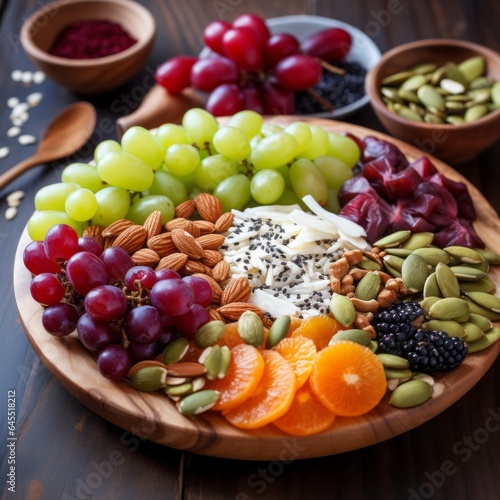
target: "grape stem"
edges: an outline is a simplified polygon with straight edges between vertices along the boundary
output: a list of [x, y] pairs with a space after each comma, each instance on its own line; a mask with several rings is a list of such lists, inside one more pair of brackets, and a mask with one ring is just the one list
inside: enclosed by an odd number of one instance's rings
[[323, 68], [327, 71], [333, 74], [341, 75], [342, 76], [346, 74], [345, 70], [332, 65], [326, 61], [320, 58], [316, 58], [322, 67]]
[[315, 100], [318, 104], [324, 108], [325, 110], [330, 112], [334, 110], [334, 107], [331, 102], [330, 102], [323, 98], [311, 88], [310, 87], [307, 91], [311, 98]]

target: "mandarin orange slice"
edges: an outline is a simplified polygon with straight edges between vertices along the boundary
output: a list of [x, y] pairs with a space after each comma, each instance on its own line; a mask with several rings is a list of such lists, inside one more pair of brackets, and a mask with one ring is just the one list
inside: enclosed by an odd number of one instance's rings
[[239, 428], [246, 429], [254, 429], [262, 427], [285, 414], [291, 405], [295, 394], [296, 380], [292, 369], [280, 354], [270, 349], [261, 351], [265, 363], [262, 377], [256, 391], [244, 402], [235, 408], [223, 414], [230, 423]]
[[342, 325], [334, 319], [326, 315], [321, 315], [317, 316], [312, 316], [302, 321], [302, 323], [292, 332], [292, 337], [300, 335], [311, 339], [315, 344], [318, 351], [319, 351], [326, 347], [334, 334], [338, 331], [342, 329]]
[[322, 404], [311, 389], [310, 385], [307, 381], [296, 393], [292, 404], [287, 412], [281, 417], [273, 421], [273, 424], [282, 431], [295, 436], [305, 436], [315, 434], [323, 431], [331, 426], [336, 416]]
[[297, 389], [304, 385], [313, 369], [315, 363], [315, 359], [317, 351], [316, 346], [311, 339], [301, 336], [292, 336], [294, 337], [285, 338], [280, 341], [272, 349], [281, 354], [291, 367], [296, 377]]
[[227, 372], [223, 379], [208, 380], [204, 388], [216, 390], [221, 393], [219, 398], [212, 408], [215, 410], [228, 411], [238, 406], [248, 399], [256, 390], [262, 377], [264, 370], [264, 359], [260, 351], [251, 345], [245, 344], [237, 344], [231, 350], [231, 361]]
[[374, 408], [380, 401], [385, 393], [387, 385], [383, 365], [374, 353], [366, 347], [350, 341], [340, 340], [325, 348], [317, 354], [315, 365], [309, 379], [312, 390], [323, 405], [333, 413], [340, 416], [356, 416], [364, 414]]

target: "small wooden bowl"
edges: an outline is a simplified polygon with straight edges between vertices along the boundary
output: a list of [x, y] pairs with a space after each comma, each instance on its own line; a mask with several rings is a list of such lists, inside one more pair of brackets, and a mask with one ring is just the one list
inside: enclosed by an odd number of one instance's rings
[[[149, 11], [139, 3], [129, 0], [58, 0], [39, 9], [24, 22], [20, 35], [22, 45], [28, 55], [49, 78], [76, 93], [89, 95], [102, 94], [120, 86], [138, 72], [144, 64], [152, 48], [156, 33], [155, 20]], [[126, 50], [113, 55], [92, 59], [71, 59], [52, 55], [48, 52], [63, 29], [74, 22], [84, 20], [105, 20], [119, 23], [137, 42]]]
[[383, 102], [380, 95], [381, 79], [421, 63], [434, 63], [441, 65], [451, 62], [459, 63], [470, 57], [479, 55], [484, 57], [487, 63], [487, 76], [500, 81], [500, 54], [486, 47], [465, 41], [446, 39], [429, 39], [401, 45], [385, 53], [376, 66], [369, 71], [366, 81], [366, 90], [375, 113], [383, 125], [390, 134], [431, 154], [449, 163], [456, 164], [471, 159], [500, 139], [500, 109], [490, 113], [475, 122], [458, 125], [442, 124], [438, 125], [416, 122], [401, 117], [390, 111]]

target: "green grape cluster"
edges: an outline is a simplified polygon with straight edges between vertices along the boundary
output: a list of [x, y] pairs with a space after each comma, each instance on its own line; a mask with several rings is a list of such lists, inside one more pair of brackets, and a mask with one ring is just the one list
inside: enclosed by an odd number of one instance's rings
[[46, 186], [38, 191], [35, 197], [35, 211], [28, 223], [28, 231], [31, 239], [42, 240], [50, 226], [61, 223], [68, 224], [80, 232], [90, 223], [106, 226], [120, 218], [127, 218], [141, 225], [152, 211], [160, 210], [163, 224], [174, 218], [175, 207], [200, 192], [210, 192], [219, 198], [226, 211], [257, 205], [302, 203], [303, 196], [310, 195], [329, 211], [339, 212], [337, 194], [343, 182], [353, 176], [352, 169], [359, 159], [360, 151], [355, 141], [348, 137], [327, 131], [319, 126], [296, 121], [284, 126], [265, 123], [261, 114], [248, 110], [238, 112], [221, 125], [210, 113], [200, 108], [195, 108], [186, 112], [180, 125], [165, 123], [153, 132], [137, 125], [127, 130], [120, 141], [106, 140], [96, 146], [93, 163], [72, 163], [62, 171], [61, 182]]

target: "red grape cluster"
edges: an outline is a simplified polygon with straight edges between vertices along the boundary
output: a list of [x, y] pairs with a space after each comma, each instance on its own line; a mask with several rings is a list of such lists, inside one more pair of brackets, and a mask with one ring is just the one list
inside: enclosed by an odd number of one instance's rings
[[23, 255], [24, 265], [33, 275], [30, 287], [31, 296], [43, 306], [42, 325], [50, 334], [60, 337], [68, 335], [77, 329], [79, 339], [86, 349], [97, 355], [97, 362], [100, 372], [110, 379], [119, 380], [124, 378], [132, 365], [142, 360], [155, 358], [169, 342], [179, 336], [192, 339], [199, 328], [211, 320], [206, 309], [212, 302], [212, 289], [209, 283], [200, 277], [192, 276], [181, 277], [178, 273], [170, 269], [154, 270], [146, 266], [136, 266], [127, 252], [118, 246], [108, 248], [103, 251], [97, 240], [89, 236], [79, 237], [75, 230], [68, 225], [60, 224], [49, 229], [43, 241], [33, 241], [25, 249]]
[[271, 34], [265, 21], [257, 15], [247, 13], [238, 17], [232, 24], [221, 20], [209, 22], [204, 31], [204, 42], [214, 52], [210, 57], [199, 59], [193, 56], [180, 56], [171, 58], [159, 66], [156, 72], [156, 82], [164, 87], [171, 93], [177, 93], [190, 86], [200, 91], [209, 93], [206, 109], [215, 116], [232, 115], [244, 109], [253, 110], [261, 114], [293, 114], [295, 107], [295, 92], [310, 89], [322, 79], [322, 62], [333, 63], [344, 59], [351, 47], [351, 35], [341, 28], [324, 29], [306, 38], [302, 43], [293, 35], [286, 33]]

